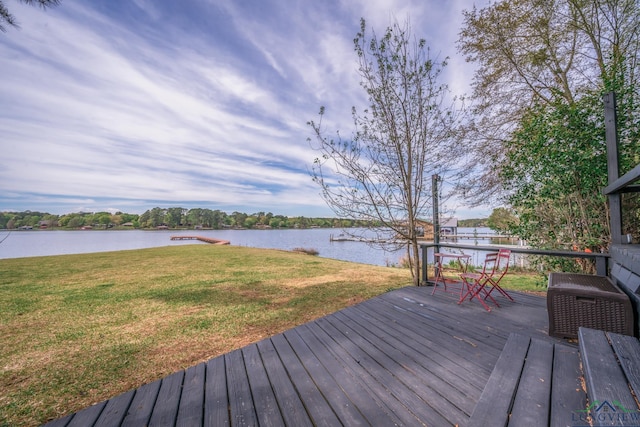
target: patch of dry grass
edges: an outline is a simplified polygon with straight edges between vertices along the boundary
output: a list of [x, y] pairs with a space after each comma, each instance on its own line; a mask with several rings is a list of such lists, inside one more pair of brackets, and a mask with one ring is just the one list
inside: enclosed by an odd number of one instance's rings
[[0, 411], [0, 425], [32, 425], [46, 422], [211, 358], [395, 288], [410, 285], [408, 270], [357, 264], [308, 256], [291, 252], [230, 246], [192, 245], [106, 253], [0, 260]]

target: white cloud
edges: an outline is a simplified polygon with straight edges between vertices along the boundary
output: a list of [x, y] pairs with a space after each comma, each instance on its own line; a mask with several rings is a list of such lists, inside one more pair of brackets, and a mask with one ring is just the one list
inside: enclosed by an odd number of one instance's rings
[[[35, 205], [46, 202], [86, 208], [106, 202], [103, 208], [114, 208], [113, 200], [131, 208], [148, 200], [170, 203], [210, 202], [232, 206], [281, 207], [283, 211], [328, 212], [306, 170], [316, 155], [305, 141], [311, 133], [305, 122], [316, 117], [320, 105], [328, 107], [327, 126], [346, 135], [351, 131], [350, 106], [363, 104], [366, 99], [359, 85], [352, 41], [362, 16], [377, 28], [384, 29], [394, 16], [401, 20], [410, 15], [414, 29], [436, 25], [450, 9], [441, 2], [395, 1], [322, 2], [292, 1], [284, 5], [276, 1], [187, 3], [182, 10], [169, 1], [136, 0], [132, 3], [114, 0], [103, 10], [96, 4], [70, 0], [49, 11], [17, 4], [12, 6], [23, 28], [0, 35], [0, 58], [4, 61], [0, 83], [0, 210], [15, 203], [16, 194], [29, 195]], [[444, 26], [440, 33], [430, 27], [429, 33], [451, 36], [451, 28]]]

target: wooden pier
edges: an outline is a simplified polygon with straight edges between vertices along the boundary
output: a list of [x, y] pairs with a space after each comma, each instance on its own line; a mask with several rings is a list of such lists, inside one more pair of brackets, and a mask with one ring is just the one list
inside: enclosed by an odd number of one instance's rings
[[200, 236], [182, 235], [177, 235], [170, 238], [172, 240], [196, 240], [212, 244], [221, 245], [229, 245], [231, 241], [224, 240], [205, 237]]
[[439, 237], [442, 239], [450, 239], [448, 238], [457, 239], [504, 239], [517, 240], [518, 237], [510, 235], [501, 234], [479, 233], [464, 233], [448, 234], [444, 233]]

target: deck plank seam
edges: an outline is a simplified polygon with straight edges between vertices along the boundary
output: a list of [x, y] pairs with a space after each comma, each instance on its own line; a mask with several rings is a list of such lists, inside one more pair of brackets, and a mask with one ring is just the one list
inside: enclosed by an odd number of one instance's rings
[[[384, 325], [394, 333], [388, 336], [392, 342], [387, 341], [392, 345], [395, 340], [400, 342], [409, 349], [422, 357], [418, 361], [414, 356], [413, 358], [418, 363], [422, 363], [423, 359], [427, 359], [425, 369], [429, 369], [433, 366], [437, 366], [443, 369], [449, 374], [458, 378], [467, 385], [475, 386], [478, 396], [482, 389], [479, 381], [470, 380], [469, 375], [465, 375], [461, 375], [461, 366], [452, 362], [451, 358], [436, 350], [442, 350], [437, 345], [435, 350], [423, 344], [421, 340], [427, 340], [425, 336], [407, 334], [407, 328], [398, 329], [390, 327], [391, 322], [387, 321]], [[382, 319], [388, 319], [381, 313], [376, 313], [376, 317], [371, 316], [365, 311], [360, 311], [360, 316], [367, 321], [376, 326], [378, 331], [382, 331]], [[487, 378], [483, 378], [481, 381], [483, 385]], [[464, 372], [467, 374], [469, 371], [465, 367]], [[478, 377], [474, 373], [473, 378]]]
[[[362, 366], [358, 363], [354, 364], [355, 360], [343, 347], [336, 343], [330, 335], [326, 331], [316, 324], [309, 324], [304, 326], [309, 329], [309, 331], [325, 348], [334, 357], [338, 360], [344, 371], [350, 375], [351, 380], [358, 383], [360, 386], [391, 419], [395, 424], [404, 425], [414, 425], [417, 419], [413, 418], [407, 422], [403, 422], [394, 409], [388, 405], [384, 398], [387, 395], [381, 395], [382, 385], [375, 380], [376, 379], [363, 372]], [[331, 340], [332, 345], [326, 340]]]
[[[361, 352], [367, 356], [363, 363], [373, 361], [380, 367], [371, 371], [378, 372], [381, 377], [395, 377], [398, 384], [395, 388], [394, 392], [397, 398], [403, 399], [415, 414], [420, 417], [423, 421], [435, 419], [432, 423], [439, 425], [445, 425], [446, 418], [441, 416], [437, 407], [434, 407], [433, 402], [429, 399], [425, 398], [426, 391], [425, 384], [416, 377], [415, 372], [408, 371], [406, 366], [402, 365], [386, 354], [377, 344], [370, 341], [352, 325], [344, 321], [340, 321], [344, 328], [349, 329], [353, 335], [352, 340], [359, 348]], [[331, 316], [330, 321], [337, 323], [343, 313], [336, 313], [336, 316]], [[441, 404], [448, 404], [443, 398]], [[371, 350], [375, 348], [375, 352]]]
[[[494, 339], [499, 338], [498, 342], [494, 343], [478, 338], [486, 336], [488, 332], [484, 329], [475, 327], [476, 322], [471, 318], [467, 321], [463, 322], [458, 319], [456, 320], [457, 328], [448, 325], [441, 319], [437, 322], [424, 322], [424, 316], [417, 310], [411, 309], [406, 311], [410, 317], [415, 321], [419, 321], [427, 327], [431, 328], [431, 332], [435, 331], [440, 336], [454, 337], [459, 337], [461, 330], [465, 332], [468, 339], [476, 346], [492, 353], [496, 355], [496, 360], [507, 338], [504, 334], [495, 334]], [[382, 300], [382, 302], [390, 305], [392, 307], [396, 307], [392, 303]]]
[[[417, 377], [425, 385], [420, 389], [424, 390], [428, 389], [437, 395], [446, 400], [460, 410], [468, 415], [473, 408], [468, 408], [469, 400], [466, 392], [450, 382], [433, 372], [428, 366], [424, 364], [425, 355], [417, 352], [409, 346], [394, 337], [382, 334], [385, 333], [372, 322], [368, 322], [351, 315], [353, 311], [345, 311], [341, 313], [350, 320], [349, 324], [357, 324], [367, 332], [371, 337], [379, 342], [384, 342], [384, 349], [378, 344], [378, 348], [386, 354], [393, 361], [404, 360], [399, 365]], [[442, 408], [440, 405], [436, 405], [433, 409]], [[373, 345], [373, 341], [369, 338], [369, 342]], [[451, 394], [447, 393], [443, 394], [447, 389]], [[421, 358], [416, 354], [420, 354]]]
[[373, 389], [380, 390], [384, 390], [384, 393], [393, 397], [393, 402], [402, 406], [404, 412], [411, 414], [411, 418], [404, 422], [408, 425], [413, 425], [422, 418], [412, 409], [415, 402], [408, 402], [402, 396], [402, 390], [393, 387], [393, 381], [381, 379], [379, 371], [374, 371], [366, 368], [365, 357], [356, 357], [361, 352], [359, 348], [350, 338], [343, 335], [341, 331], [335, 328], [331, 323], [327, 323], [325, 318], [318, 319], [318, 324], [323, 328], [324, 332], [334, 339], [339, 336], [349, 338], [342, 343], [335, 341], [339, 346], [343, 348], [346, 353], [359, 368], [363, 377], [371, 378], [371, 380], [378, 385]]

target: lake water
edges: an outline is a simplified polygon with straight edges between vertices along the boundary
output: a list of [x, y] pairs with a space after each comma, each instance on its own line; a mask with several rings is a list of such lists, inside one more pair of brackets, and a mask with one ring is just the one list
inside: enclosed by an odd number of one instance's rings
[[[176, 235], [195, 235], [231, 241], [231, 245], [290, 250], [297, 248], [313, 248], [319, 252], [319, 256], [354, 262], [378, 265], [396, 265], [405, 254], [406, 250], [392, 251], [384, 251], [361, 242], [345, 241], [331, 241], [330, 236], [338, 236], [342, 231], [338, 229], [289, 229], [287, 230], [182, 230], [158, 231], [128, 230], [90, 230], [82, 231], [52, 230], [14, 231], [0, 230], [0, 259], [113, 251], [191, 244], [206, 244], [194, 240], [172, 241], [170, 237]], [[475, 240], [466, 240], [464, 244], [473, 244], [484, 245], [489, 243], [489, 239], [479, 238]], [[473, 233], [475, 229], [460, 228], [458, 233]], [[484, 234], [491, 230], [478, 228], [476, 232]]]

